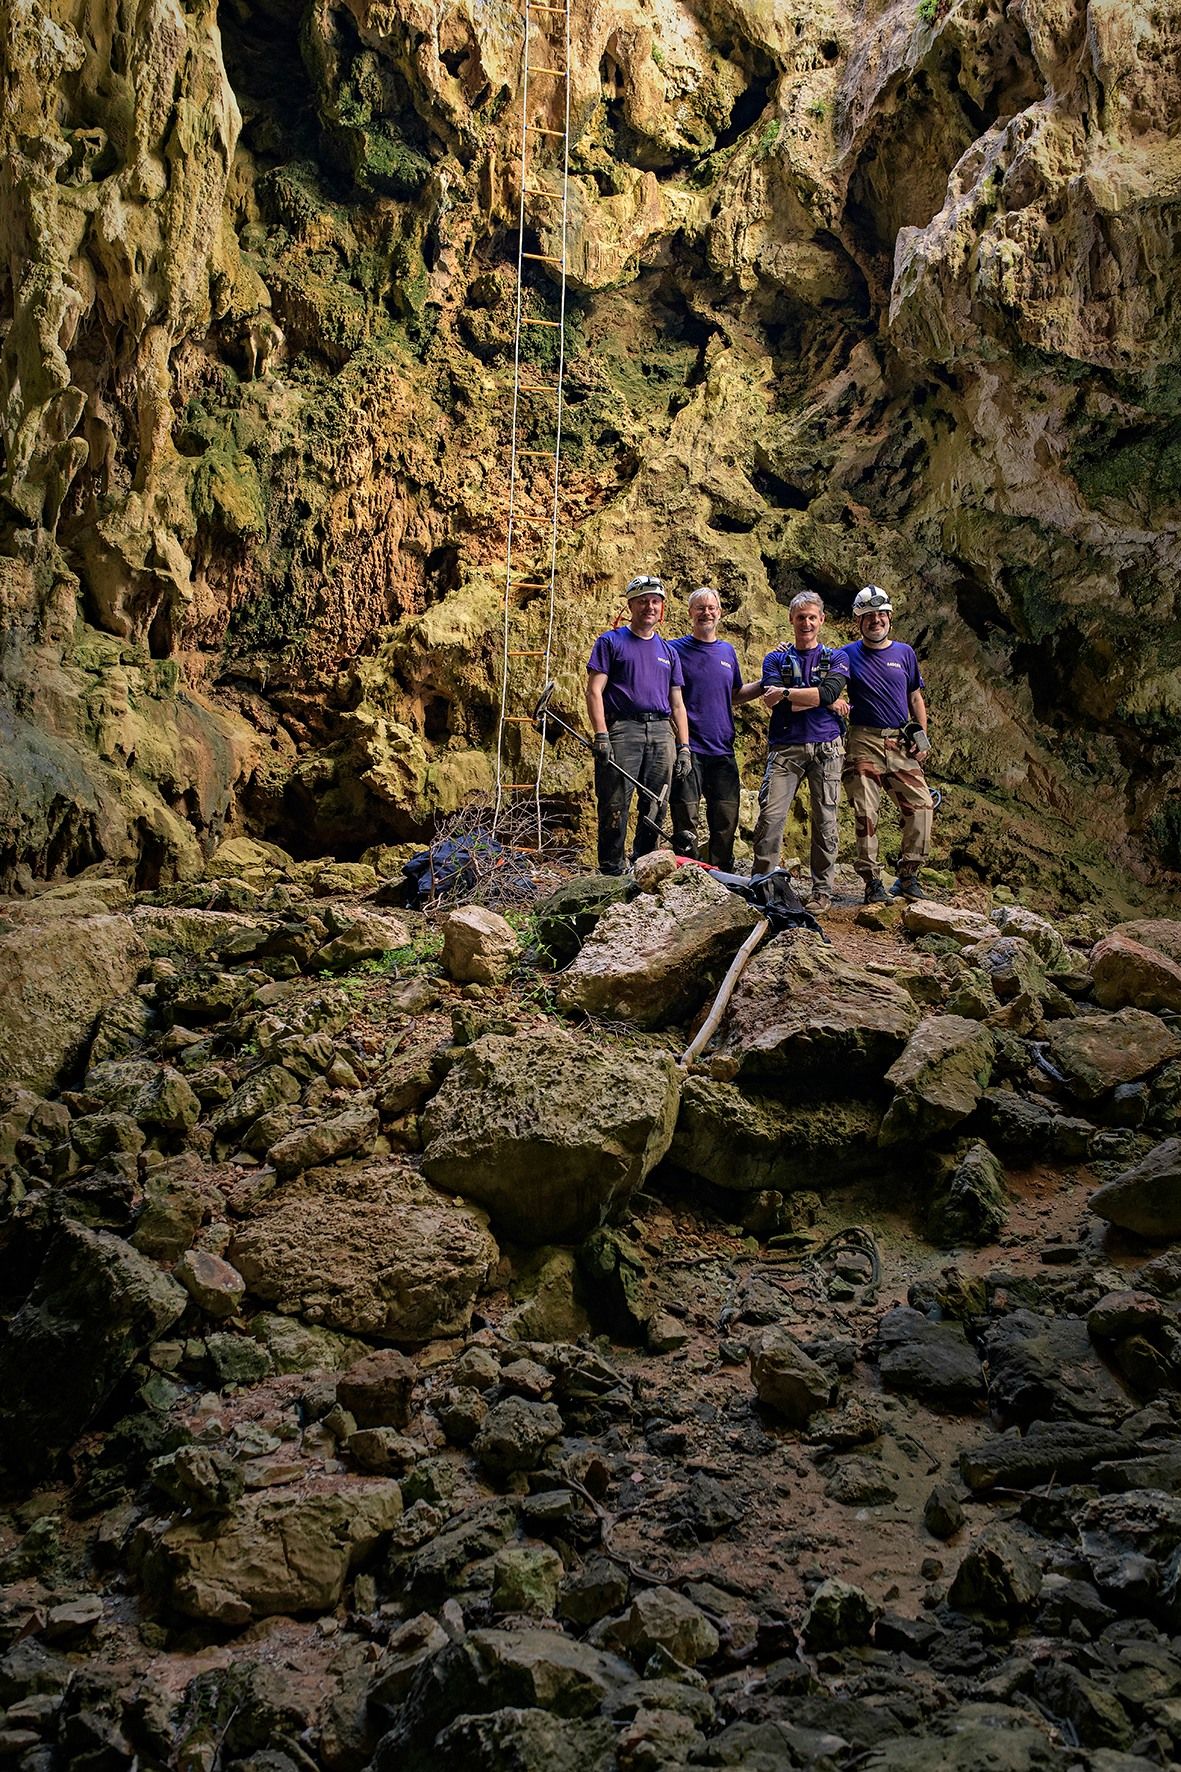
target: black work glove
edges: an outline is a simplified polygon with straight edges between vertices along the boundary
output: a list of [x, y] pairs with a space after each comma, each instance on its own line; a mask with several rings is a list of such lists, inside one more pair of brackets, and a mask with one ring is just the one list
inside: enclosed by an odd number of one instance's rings
[[693, 765], [692, 754], [689, 747], [683, 745], [678, 748], [673, 770], [674, 778], [679, 781], [686, 779], [692, 772]]
[[592, 748], [596, 759], [606, 761], [612, 756], [609, 734], [605, 732], [596, 732], [592, 741]]

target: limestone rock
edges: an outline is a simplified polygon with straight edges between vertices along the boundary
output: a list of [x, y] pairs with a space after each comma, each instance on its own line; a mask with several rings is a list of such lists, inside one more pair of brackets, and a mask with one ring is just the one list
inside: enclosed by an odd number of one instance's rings
[[716, 883], [700, 868], [683, 868], [631, 902], [614, 905], [603, 914], [561, 980], [557, 994], [562, 1005], [647, 1027], [660, 1027], [686, 1017], [715, 989], [740, 944], [760, 918], [754, 908]]
[[361, 1097], [338, 1113], [303, 1127], [297, 1127], [277, 1140], [267, 1151], [267, 1159], [282, 1180], [316, 1166], [332, 1163], [349, 1156], [368, 1154], [373, 1148], [379, 1129], [377, 1110], [370, 1100]]
[[984, 1397], [985, 1385], [979, 1357], [969, 1343], [961, 1325], [955, 1322], [934, 1322], [910, 1307], [897, 1307], [886, 1312], [878, 1325], [879, 1369], [884, 1387], [919, 1397], [933, 1406], [954, 1409], [963, 1407]]
[[959, 1610], [983, 1613], [990, 1618], [1023, 1616], [1032, 1609], [1041, 1587], [1041, 1571], [1031, 1555], [1029, 1545], [1012, 1528], [999, 1524], [986, 1528], [972, 1544], [961, 1561], [948, 1594], [949, 1604]]
[[131, 922], [151, 954], [184, 954], [194, 956], [205, 956], [220, 949], [232, 938], [254, 930], [256, 926], [253, 920], [229, 912], [140, 904], [131, 911]]
[[1132, 920], [1118, 924], [1110, 931], [1111, 935], [1120, 937], [1155, 950], [1176, 964], [1181, 965], [1181, 920], [1157, 917], [1151, 917]]
[[314, 1324], [384, 1340], [413, 1344], [466, 1329], [473, 1301], [499, 1254], [481, 1213], [443, 1201], [405, 1166], [391, 1161], [342, 1172], [311, 1171], [259, 1206], [258, 1214], [237, 1233], [226, 1254], [243, 1275], [252, 1294]]
[[1053, 923], [1022, 906], [996, 906], [991, 913], [991, 920], [1005, 934], [1022, 938], [1050, 971], [1066, 969], [1070, 966], [1070, 954], [1063, 936]]
[[833, 1577], [822, 1582], [810, 1599], [801, 1627], [802, 1638], [811, 1653], [867, 1643], [881, 1609], [862, 1589]]
[[880, 1128], [880, 1144], [922, 1143], [956, 1126], [972, 1112], [991, 1078], [995, 1049], [992, 1033], [977, 1021], [950, 1015], [927, 1017], [911, 1036], [904, 1051], [886, 1073], [886, 1078], [896, 1092]]
[[518, 936], [510, 923], [496, 911], [477, 905], [468, 905], [448, 912], [442, 919], [443, 941], [443, 963], [448, 976], [457, 982], [496, 984], [502, 982], [519, 949]]
[[144, 1179], [144, 1202], [130, 1239], [133, 1246], [146, 1256], [158, 1261], [175, 1262], [189, 1247], [197, 1230], [210, 1207], [212, 1192], [205, 1167], [195, 1155], [187, 1153], [168, 1159], [148, 1171]]
[[1023, 1426], [1041, 1420], [1117, 1423], [1127, 1416], [1130, 1406], [1128, 1394], [1095, 1351], [1085, 1320], [1072, 1317], [1047, 1318], [1021, 1308], [990, 1324], [981, 1346], [990, 1366], [990, 1404], [1001, 1420]]
[[880, 1114], [871, 1103], [853, 1101], [785, 1106], [771, 1097], [750, 1097], [731, 1084], [692, 1074], [686, 1078], [669, 1159], [680, 1167], [722, 1189], [748, 1193], [769, 1189], [792, 1191], [853, 1178], [878, 1168], [877, 1142]]
[[521, 1546], [504, 1548], [497, 1554], [493, 1567], [492, 1604], [495, 1610], [539, 1618], [552, 1617], [557, 1603], [558, 1589], [565, 1571], [557, 1552], [546, 1546]]
[[1131, 1456], [1139, 1444], [1135, 1436], [1120, 1429], [1086, 1421], [1034, 1421], [1025, 1435], [1008, 1434], [991, 1437], [960, 1453], [959, 1464], [962, 1478], [974, 1494], [986, 1494], [995, 1489], [1030, 1490], [1051, 1481], [1067, 1482], [1087, 1480], [1101, 1463]]
[[114, 914], [23, 926], [0, 936], [0, 1081], [19, 1084], [44, 1094], [81, 1058], [103, 1007], [127, 991], [148, 959], [147, 949], [129, 918]]
[[337, 1400], [362, 1428], [405, 1427], [409, 1421], [411, 1393], [418, 1374], [415, 1364], [393, 1349], [383, 1349], [356, 1361], [343, 1372], [337, 1382]]
[[217, 1318], [229, 1317], [235, 1314], [245, 1294], [246, 1286], [241, 1274], [228, 1262], [206, 1250], [189, 1249], [181, 1258], [174, 1271], [174, 1276], [207, 1315]]
[[1173, 1138], [1161, 1142], [1139, 1162], [1099, 1188], [1090, 1196], [1089, 1207], [1100, 1218], [1151, 1240], [1169, 1240], [1181, 1235], [1181, 1138]]
[[546, 1447], [562, 1433], [562, 1417], [554, 1405], [518, 1397], [508, 1397], [495, 1405], [487, 1414], [473, 1440], [472, 1450], [479, 1462], [496, 1477], [503, 1477], [515, 1472], [536, 1470]]
[[905, 904], [902, 917], [903, 927], [912, 935], [932, 934], [948, 936], [964, 947], [989, 939], [996, 933], [996, 926], [985, 916], [962, 908], [944, 905], [934, 900], [926, 899]]
[[956, 1164], [947, 1184], [937, 1192], [928, 1211], [927, 1232], [933, 1240], [945, 1246], [986, 1244], [996, 1239], [1008, 1216], [1008, 1202], [1003, 1168], [986, 1144], [978, 1140], [971, 1144]]
[[1035, 1003], [1041, 1001], [1047, 993], [1048, 985], [1044, 965], [1033, 946], [1021, 937], [1014, 934], [993, 932], [988, 938], [962, 949], [962, 957], [987, 977], [998, 997], [1006, 1003], [1023, 994]]
[[188, 1298], [183, 1289], [130, 1245], [106, 1232], [88, 1230], [67, 1220], [56, 1231], [27, 1297], [8, 1324], [0, 1349], [0, 1467], [12, 1474], [45, 1475], [95, 1415], [140, 1354], [181, 1316]]
[[[381, 1741], [373, 1758], [374, 1772], [397, 1772], [409, 1763], [426, 1764], [440, 1730], [458, 1716], [483, 1716], [508, 1709], [547, 1713], [562, 1720], [592, 1718], [636, 1684], [636, 1676], [626, 1661], [555, 1631], [536, 1627], [508, 1631], [478, 1629], [468, 1634], [422, 1665], [400, 1710], [396, 1728]], [[488, 1764], [479, 1755], [468, 1764]], [[507, 1764], [522, 1764], [514, 1753]]]
[[669, 1148], [678, 1105], [678, 1082], [672, 1058], [655, 1053], [640, 1060], [623, 1048], [576, 1039], [563, 1031], [546, 1027], [511, 1036], [487, 1035], [461, 1051], [423, 1117], [424, 1171], [439, 1188], [479, 1201], [513, 1239], [528, 1244], [578, 1240], [621, 1205]]
[[1106, 1009], [1119, 1009], [1130, 1006], [1146, 1010], [1181, 1010], [1181, 961], [1172, 959], [1158, 948], [1144, 944], [1116, 931], [1101, 940], [1091, 952], [1089, 963], [1096, 1001]]
[[564, 966], [573, 959], [606, 910], [635, 896], [635, 881], [626, 877], [591, 875], [565, 881], [537, 905], [535, 913], [537, 937], [555, 967]]
[[1156, 1016], [1142, 1009], [1126, 1008], [1117, 1012], [1055, 1022], [1047, 1033], [1051, 1059], [1064, 1074], [1073, 1094], [1082, 1101], [1093, 1100], [1122, 1084], [1146, 1076], [1181, 1053], [1181, 1037]]
[[329, 1611], [339, 1602], [350, 1567], [369, 1554], [402, 1515], [402, 1496], [396, 1481], [385, 1479], [335, 1481], [333, 1488], [296, 1494], [261, 1492], [247, 1495], [218, 1523], [183, 1519], [165, 1528], [152, 1546], [147, 1559], [148, 1578], [170, 1605], [191, 1618], [233, 1627], [278, 1614]]
[[675, 1589], [655, 1587], [639, 1592], [625, 1615], [610, 1626], [607, 1635], [610, 1645], [632, 1655], [642, 1668], [656, 1649], [662, 1649], [683, 1666], [692, 1667], [709, 1658], [718, 1650], [718, 1632], [698, 1606]]
[[760, 1402], [792, 1426], [803, 1426], [816, 1411], [830, 1407], [835, 1397], [836, 1387], [832, 1374], [811, 1358], [785, 1329], [774, 1327], [764, 1332], [751, 1349], [750, 1366], [752, 1382]]
[[711, 1070], [755, 1086], [769, 1084], [789, 1099], [812, 1099], [817, 1085], [838, 1096], [860, 1093], [866, 1086], [880, 1085], [889, 1066], [901, 1052], [920, 1018], [910, 994], [889, 980], [842, 960], [820, 936], [801, 930], [781, 937], [754, 957], [742, 975], [722, 1025]]
[[311, 964], [320, 971], [346, 971], [367, 961], [380, 959], [386, 954], [405, 946], [410, 941], [410, 927], [405, 920], [375, 911], [367, 911], [349, 920], [346, 927], [316, 951]]

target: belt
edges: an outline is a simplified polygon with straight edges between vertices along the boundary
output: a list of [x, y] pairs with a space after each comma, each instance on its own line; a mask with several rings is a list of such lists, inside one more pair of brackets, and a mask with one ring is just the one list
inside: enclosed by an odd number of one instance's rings
[[900, 734], [900, 728], [882, 728], [853, 724], [850, 731], [863, 732], [873, 736], [884, 738], [897, 738]]
[[671, 712], [649, 711], [642, 711], [618, 716], [609, 724], [613, 725], [622, 722], [651, 723], [671, 720]]

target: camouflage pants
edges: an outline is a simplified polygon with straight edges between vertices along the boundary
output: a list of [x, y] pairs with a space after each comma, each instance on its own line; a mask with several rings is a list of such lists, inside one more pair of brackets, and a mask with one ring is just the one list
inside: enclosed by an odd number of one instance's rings
[[920, 764], [906, 755], [897, 739], [872, 728], [850, 726], [842, 780], [847, 800], [855, 818], [858, 872], [866, 881], [878, 875], [878, 815], [883, 787], [893, 801], [900, 817], [902, 840], [899, 873], [913, 872], [923, 865], [929, 853], [933, 816], [933, 801]]

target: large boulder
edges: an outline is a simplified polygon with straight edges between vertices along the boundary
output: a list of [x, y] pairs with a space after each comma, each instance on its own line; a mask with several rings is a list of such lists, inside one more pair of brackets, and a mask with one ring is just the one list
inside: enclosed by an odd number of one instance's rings
[[1181, 964], [1181, 920], [1164, 918], [1145, 918], [1131, 920], [1117, 925], [1110, 933], [1156, 950], [1177, 964]]
[[470, 1321], [472, 1304], [499, 1254], [482, 1213], [444, 1201], [405, 1164], [394, 1161], [348, 1170], [312, 1170], [259, 1204], [256, 1215], [235, 1236], [226, 1254], [255, 1297], [331, 1329], [409, 1345], [464, 1331]]
[[[434, 1745], [439, 1732], [458, 1716], [477, 1717], [495, 1712], [545, 1712], [557, 1719], [590, 1719], [624, 1695], [637, 1679], [627, 1661], [553, 1630], [531, 1627], [508, 1631], [485, 1629], [472, 1631], [422, 1664], [398, 1713], [394, 1729], [381, 1740], [372, 1760], [374, 1772], [403, 1772], [440, 1764]], [[515, 1753], [501, 1760], [463, 1759], [462, 1765], [549, 1766], [550, 1759], [518, 1758]]]
[[926, 1230], [931, 1240], [943, 1246], [987, 1244], [995, 1239], [1006, 1222], [1008, 1209], [1004, 1172], [999, 1162], [984, 1142], [976, 1140], [965, 1150], [944, 1185], [937, 1189], [928, 1208]]
[[24, 924], [0, 936], [0, 1083], [17, 1083], [42, 1094], [48, 1091], [80, 1061], [104, 1006], [130, 989], [149, 954], [129, 917], [99, 914], [74, 921], [59, 918], [44, 924]]
[[1047, 1318], [1027, 1310], [1016, 1310], [990, 1324], [982, 1343], [990, 1374], [989, 1399], [993, 1412], [1005, 1422], [1025, 1426], [1037, 1420], [1123, 1421], [1132, 1407], [1128, 1393], [1097, 1354], [1085, 1319], [1070, 1317]]
[[908, 992], [889, 979], [844, 961], [820, 934], [794, 930], [754, 956], [740, 980], [724, 1020], [711, 1069], [714, 1075], [751, 1084], [772, 1083], [775, 1093], [810, 1100], [819, 1086], [826, 1095], [849, 1095], [881, 1083], [890, 1064], [898, 1057], [918, 1022], [919, 1012]]
[[623, 1202], [666, 1152], [671, 1142], [679, 1099], [678, 1076], [671, 1056], [659, 1053], [638, 1054], [619, 1045], [580, 1040], [558, 1028], [538, 1027], [512, 1036], [487, 1035], [461, 1051], [423, 1117], [424, 1171], [439, 1188], [479, 1201], [509, 1237], [526, 1244], [575, 1241], [589, 1233]]
[[1060, 931], [1049, 921], [1023, 906], [996, 906], [991, 913], [991, 919], [1004, 934], [1022, 938], [1034, 951], [1046, 967], [1052, 970], [1068, 969], [1072, 962], [1067, 945]]
[[960, 1409], [984, 1397], [985, 1385], [980, 1360], [959, 1323], [952, 1321], [933, 1321], [910, 1307], [902, 1306], [886, 1311], [879, 1324], [878, 1335], [880, 1375], [884, 1388], [919, 1397], [935, 1408]]
[[53, 1236], [26, 1301], [8, 1323], [0, 1341], [0, 1470], [10, 1476], [36, 1477], [47, 1474], [108, 1399], [140, 1354], [181, 1316], [189, 1299], [186, 1292], [147, 1258], [118, 1237], [65, 1220]]
[[1073, 1093], [1079, 1100], [1094, 1100], [1120, 1085], [1144, 1077], [1181, 1053], [1181, 1037], [1157, 1016], [1143, 1009], [1126, 1008], [1112, 1014], [1098, 1014], [1054, 1022], [1048, 1030], [1049, 1054]]
[[759, 920], [759, 913], [744, 900], [720, 886], [699, 868], [681, 868], [650, 892], [606, 910], [559, 983], [558, 996], [564, 1006], [653, 1028], [686, 1018], [715, 989], [739, 946]]
[[402, 1515], [402, 1498], [398, 1483], [388, 1479], [334, 1479], [323, 1490], [279, 1493], [264, 1491], [246, 1495], [227, 1516], [216, 1520], [183, 1518], [164, 1529], [145, 1549], [143, 1567], [147, 1582], [172, 1607], [191, 1618], [238, 1628], [255, 1619], [281, 1614], [329, 1611], [339, 1602], [349, 1569], [371, 1552]]
[[1090, 1209], [1103, 1220], [1151, 1240], [1170, 1240], [1181, 1235], [1181, 1137], [1161, 1142], [1140, 1161], [1099, 1188], [1089, 1199]]
[[503, 981], [519, 949], [518, 936], [510, 923], [496, 911], [479, 905], [467, 905], [448, 912], [442, 919], [443, 943], [443, 965], [449, 977], [458, 982], [496, 984]]
[[537, 941], [554, 967], [564, 966], [574, 958], [607, 909], [634, 896], [637, 888], [632, 878], [597, 875], [577, 876], [564, 882], [536, 906], [534, 916]]
[[876, 1146], [881, 1114], [869, 1103], [853, 1101], [787, 1105], [768, 1097], [750, 1098], [732, 1084], [690, 1074], [684, 1085], [680, 1112], [669, 1156], [680, 1168], [721, 1188], [741, 1192], [811, 1189], [851, 1179], [881, 1168]]
[[983, 915], [963, 908], [942, 904], [935, 900], [925, 899], [906, 904], [903, 913], [903, 927], [912, 935], [934, 934], [948, 937], [964, 947], [987, 939], [996, 933], [996, 925]]
[[1095, 1000], [1106, 1009], [1118, 1009], [1131, 1006], [1147, 1010], [1181, 1010], [1181, 963], [1155, 947], [1139, 942], [1119, 932], [1113, 932], [1097, 943], [1091, 953], [1089, 963]]
[[752, 1382], [760, 1403], [792, 1426], [802, 1427], [814, 1413], [830, 1406], [836, 1398], [837, 1384], [832, 1373], [813, 1359], [785, 1329], [777, 1325], [769, 1328], [757, 1339], [750, 1351], [750, 1370]]
[[886, 1080], [894, 1085], [895, 1095], [883, 1121], [879, 1135], [882, 1145], [922, 1143], [958, 1125], [972, 1113], [990, 1080], [995, 1052], [994, 1037], [988, 1028], [976, 1021], [951, 1014], [927, 1017], [912, 1034], [903, 1052], [886, 1073]]

